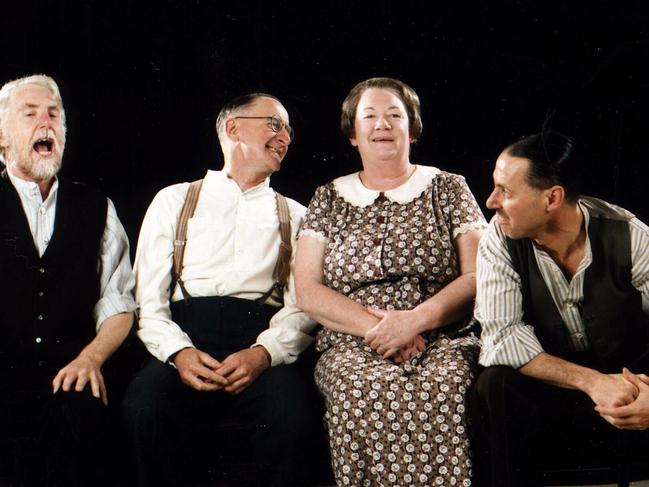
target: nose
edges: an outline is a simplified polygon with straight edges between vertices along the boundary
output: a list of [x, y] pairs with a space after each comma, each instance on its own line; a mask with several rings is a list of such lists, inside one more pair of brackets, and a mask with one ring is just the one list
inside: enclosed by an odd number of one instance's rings
[[379, 116], [376, 121], [375, 126], [375, 128], [380, 129], [390, 129], [392, 128], [388, 120], [385, 116]]
[[38, 118], [38, 122], [41, 127], [44, 127], [49, 128], [53, 126], [53, 119], [49, 113], [47, 112], [43, 112]]
[[276, 133], [276, 137], [282, 142], [288, 146], [292, 141], [286, 125], [283, 125], [280, 131]]
[[494, 189], [487, 199], [486, 204], [487, 208], [490, 209], [494, 209], [492, 210], [499, 209], [501, 206], [501, 194], [498, 188], [494, 188]]

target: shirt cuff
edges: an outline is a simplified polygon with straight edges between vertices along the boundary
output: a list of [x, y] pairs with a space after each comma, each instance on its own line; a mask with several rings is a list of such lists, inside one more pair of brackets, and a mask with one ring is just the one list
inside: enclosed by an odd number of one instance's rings
[[277, 328], [271, 328], [262, 332], [258, 337], [256, 342], [253, 346], [261, 345], [267, 350], [271, 357], [271, 366], [293, 363], [298, 358], [299, 354], [307, 348], [313, 341], [312, 337], [301, 332], [285, 330]]
[[162, 362], [175, 365], [169, 361], [169, 358], [176, 353], [185, 348], [195, 347], [189, 338], [175, 337], [177, 338], [170, 338], [166, 340], [163, 345], [153, 346], [150, 344], [145, 343], [146, 346], [150, 353]]
[[523, 325], [510, 328], [510, 333], [490, 343], [483, 341], [482, 347], [479, 360], [480, 365], [485, 366], [505, 365], [517, 369], [525, 365], [538, 355], [544, 351], [534, 332], [532, 327], [528, 325]]
[[117, 294], [104, 296], [95, 304], [94, 312], [96, 323], [96, 329], [98, 332], [105, 320], [113, 316], [121, 313], [132, 312], [136, 310], [136, 305], [134, 299], [130, 294], [122, 295]]

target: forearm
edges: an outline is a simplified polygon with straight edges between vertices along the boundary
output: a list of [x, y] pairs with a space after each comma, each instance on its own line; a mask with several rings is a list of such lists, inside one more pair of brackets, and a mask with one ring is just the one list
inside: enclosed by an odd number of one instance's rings
[[362, 305], [320, 283], [312, 282], [297, 288], [297, 304], [303, 311], [313, 319], [331, 330], [364, 337], [366, 332], [376, 324], [379, 320], [368, 312]]
[[456, 322], [466, 317], [472, 310], [475, 296], [476, 288], [475, 272], [470, 272], [459, 276], [445, 287], [438, 291], [435, 295], [414, 308], [415, 315], [417, 316], [413, 323], [418, 333], [442, 327], [449, 324]]
[[108, 317], [102, 324], [95, 338], [81, 351], [80, 356], [84, 355], [87, 356], [100, 365], [104, 363], [117, 349], [123, 342], [127, 336], [131, 328], [133, 321], [133, 314], [129, 312], [125, 313], [121, 313]]
[[578, 365], [549, 354], [545, 352], [542, 352], [517, 370], [523, 374], [550, 384], [560, 387], [579, 390], [588, 393], [590, 387], [602, 374], [592, 369]]

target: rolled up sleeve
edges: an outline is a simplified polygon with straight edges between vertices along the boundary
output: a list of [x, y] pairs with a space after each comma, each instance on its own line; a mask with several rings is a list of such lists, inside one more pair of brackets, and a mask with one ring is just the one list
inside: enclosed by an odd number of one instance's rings
[[94, 310], [97, 332], [106, 319], [114, 315], [127, 312], [133, 312], [136, 308], [133, 293], [135, 282], [130, 260], [128, 238], [116, 212], [114, 204], [108, 199], [106, 222], [100, 245], [98, 264], [98, 272], [100, 284], [100, 298], [95, 305]]
[[493, 218], [488, 229], [483, 236], [479, 245], [477, 261], [477, 290], [475, 315], [482, 327], [482, 346], [479, 361], [482, 366], [506, 365], [516, 369], [523, 366], [543, 351], [542, 347], [531, 326], [523, 322], [521, 283], [520, 277], [513, 267], [504, 236]]

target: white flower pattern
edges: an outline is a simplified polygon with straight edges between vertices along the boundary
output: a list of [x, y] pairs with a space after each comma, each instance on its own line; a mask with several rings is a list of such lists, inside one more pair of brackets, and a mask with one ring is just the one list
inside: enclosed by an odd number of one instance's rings
[[[471, 466], [470, 447], [465, 425], [465, 394], [473, 379], [477, 361], [478, 341], [473, 335], [452, 339], [442, 333], [434, 337], [423, 354], [400, 366], [382, 358], [356, 337], [324, 329], [319, 332], [316, 344], [322, 354], [315, 371], [316, 382], [326, 399], [326, 421], [328, 426], [333, 470], [338, 485], [365, 486], [398, 486], [471, 485]], [[458, 275], [458, 263], [453, 241], [461, 233], [485, 226], [484, 217], [462, 177], [425, 166], [418, 166], [414, 177], [396, 191], [376, 194], [363, 188], [357, 175], [346, 176], [318, 189], [311, 202], [300, 234], [314, 236], [327, 244], [323, 271], [325, 284], [365, 306], [371, 305], [384, 309], [408, 310], [432, 296]]]

